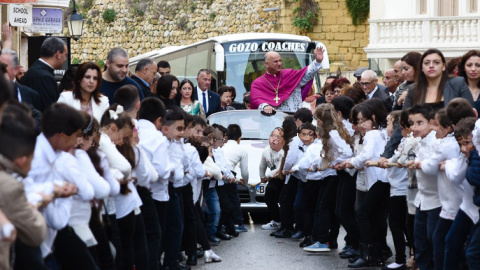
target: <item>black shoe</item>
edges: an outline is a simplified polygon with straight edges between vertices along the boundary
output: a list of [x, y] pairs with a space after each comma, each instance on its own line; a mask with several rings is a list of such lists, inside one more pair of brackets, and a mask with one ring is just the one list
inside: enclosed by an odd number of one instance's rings
[[287, 229], [281, 232], [277, 235], [276, 234], [275, 238], [291, 238], [293, 234], [292, 230], [289, 230]]
[[197, 248], [197, 258], [203, 258], [204, 254], [204, 252], [203, 248], [199, 248], [198, 250]]
[[303, 238], [304, 236], [304, 235], [303, 231], [298, 231], [294, 234], [293, 234], [291, 238], [295, 240], [299, 240]]
[[213, 245], [215, 246], [219, 244], [221, 240], [214, 235], [210, 235], [209, 234], [208, 239], [212, 246]]
[[222, 240], [231, 240], [232, 237], [229, 235], [223, 232], [219, 231], [220, 232], [217, 232], [216, 236]]
[[191, 267], [180, 264], [175, 265], [177, 266], [166, 266], [162, 269], [167, 270], [191, 270]]
[[271, 233], [270, 232], [270, 236], [275, 237], [287, 229], [278, 229], [278, 230]]
[[349, 264], [348, 267], [349, 268], [364, 268], [370, 266], [370, 262], [369, 261], [364, 259], [365, 258], [360, 257], [354, 262]]
[[[340, 253], [339, 254], [340, 258], [344, 259], [351, 258], [355, 258], [357, 257], [359, 253], [358, 250], [354, 249], [355, 248], [351, 248], [349, 249], [344, 251]], [[353, 260], [352, 262], [354, 262]]]
[[233, 229], [234, 230], [226, 230], [226, 234], [227, 234], [232, 237], [232, 236], [234, 237], [238, 237], [240, 233]]
[[192, 255], [188, 256], [188, 258], [186, 262], [186, 265], [193, 266], [197, 265], [197, 255], [195, 254], [196, 255]]
[[329, 247], [331, 250], [336, 249], [338, 249], [338, 245], [337, 241], [332, 241], [328, 243]]
[[314, 242], [311, 236], [306, 236], [303, 241], [299, 244], [299, 247], [303, 248], [309, 246], [313, 244]]
[[348, 265], [348, 268], [362, 268], [370, 266], [371, 264], [372, 246], [361, 242], [360, 247], [360, 255], [357, 260], [356, 260]]

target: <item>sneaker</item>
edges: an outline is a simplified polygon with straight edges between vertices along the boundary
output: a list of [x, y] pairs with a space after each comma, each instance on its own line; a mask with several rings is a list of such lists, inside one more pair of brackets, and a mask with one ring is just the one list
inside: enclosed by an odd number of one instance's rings
[[304, 236], [304, 235], [303, 231], [297, 231], [296, 233], [292, 235], [292, 239], [297, 240], [299, 240], [303, 238]]
[[206, 251], [205, 250], [204, 259], [205, 263], [216, 262], [221, 262], [222, 260], [223, 259], [216, 254], [211, 249]]
[[273, 220], [268, 223], [263, 225], [262, 224], [262, 229], [265, 230], [276, 230], [280, 228], [281, 224], [280, 222], [276, 222]]
[[389, 269], [394, 270], [394, 269], [397, 270], [402, 270], [406, 269], [406, 265], [404, 264], [398, 264], [395, 262], [392, 263], [386, 266], [384, 266], [380, 269], [385, 270], [391, 270]]
[[303, 248], [304, 251], [311, 252], [329, 252], [331, 251], [327, 244], [323, 244], [319, 242], [315, 242], [315, 243], [309, 246]]
[[248, 232], [248, 230], [243, 224], [241, 225], [235, 225], [235, 230], [238, 232]]

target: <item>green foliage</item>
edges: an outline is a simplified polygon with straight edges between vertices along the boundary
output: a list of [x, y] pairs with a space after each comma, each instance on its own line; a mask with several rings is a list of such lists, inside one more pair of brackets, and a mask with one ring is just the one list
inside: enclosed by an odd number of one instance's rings
[[96, 63], [100, 66], [102, 70], [105, 68], [105, 62], [102, 60], [97, 60]]
[[193, 1], [190, 5], [190, 10], [192, 13], [196, 10], [197, 6], [198, 5], [194, 2]]
[[103, 14], [102, 17], [103, 18], [105, 22], [110, 23], [114, 21], [117, 14], [115, 10], [113, 9], [106, 9]]
[[94, 4], [94, 0], [83, 0], [83, 1], [80, 5], [83, 10], [87, 11], [92, 8]]
[[[293, 25], [298, 28], [303, 32], [311, 32], [314, 26], [318, 20], [318, 5], [312, 0], [300, 0], [300, 6], [293, 10], [294, 17], [293, 18]], [[293, 0], [296, 4], [299, 0]]]
[[216, 15], [215, 11], [214, 13], [213, 11], [210, 15], [210, 17], [213, 21], [215, 19]]
[[77, 58], [74, 58], [71, 63], [72, 65], [81, 64], [81, 60]]
[[368, 18], [370, 5], [369, 4], [370, 0], [346, 0], [346, 3], [347, 9], [352, 19], [352, 22], [355, 26], [366, 22]]

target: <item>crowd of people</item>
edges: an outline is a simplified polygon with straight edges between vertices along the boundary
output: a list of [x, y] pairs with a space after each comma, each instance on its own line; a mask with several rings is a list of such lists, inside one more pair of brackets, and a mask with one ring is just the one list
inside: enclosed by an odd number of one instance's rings
[[[328, 252], [338, 248], [339, 227], [343, 226], [346, 232], [345, 245], [339, 254], [340, 258], [349, 260], [348, 268], [381, 267], [385, 269], [478, 269], [480, 246], [478, 153], [480, 124], [477, 120], [480, 88], [480, 51], [471, 50], [452, 65], [447, 63], [441, 51], [430, 49], [423, 53], [409, 52], [384, 73], [383, 85], [379, 85], [376, 72], [363, 68], [356, 69], [354, 75], [358, 80], [352, 84], [346, 78], [334, 76], [328, 77], [321, 94], [315, 101], [299, 100], [295, 114], [285, 119], [282, 126], [272, 132], [269, 146], [264, 150], [260, 171], [262, 182], [267, 183], [265, 199], [273, 220], [261, 227], [266, 230], [274, 230], [269, 236], [302, 240], [299, 247], [308, 252]], [[271, 113], [272, 109], [281, 109], [292, 98], [293, 94], [279, 105], [269, 100], [262, 108], [265, 113]], [[387, 259], [393, 255], [386, 241], [388, 227], [392, 234], [395, 255], [393, 262], [386, 264]], [[281, 72], [275, 73], [266, 62], [267, 73], [282, 76]], [[267, 61], [282, 59], [276, 54]], [[293, 84], [292, 89], [300, 86]]]
[[[268, 115], [280, 110], [291, 112], [281, 126], [272, 130], [258, 168], [262, 182], [267, 183], [265, 198], [272, 220], [261, 227], [275, 237], [301, 240], [300, 245], [306, 252], [328, 252], [337, 248], [340, 225], [346, 230], [345, 244], [339, 256], [350, 261], [348, 268], [381, 267], [385, 269], [476, 269], [480, 263], [480, 228], [478, 224], [480, 200], [480, 158], [476, 148], [480, 147], [478, 115], [480, 86], [480, 51], [468, 51], [452, 68], [438, 49], [408, 53], [384, 74], [384, 85], [379, 84], [376, 71], [360, 68], [354, 72], [357, 82], [330, 76], [319, 94], [312, 93], [312, 79], [322, 65], [324, 49], [316, 48], [313, 62], [302, 70], [283, 69], [281, 56], [276, 51], [265, 54], [266, 73], [252, 82], [251, 93], [244, 95], [244, 104], [235, 102], [235, 88], [223, 85], [215, 92], [211, 90], [212, 72], [206, 68], [198, 71], [196, 85], [188, 79], [180, 81], [172, 74], [167, 61], [138, 60], [134, 74], [128, 75], [129, 57], [125, 50], [116, 47], [109, 52], [104, 71], [94, 62], [85, 62], [68, 70], [58, 87], [53, 72], [66, 62], [67, 46], [60, 38], [48, 37], [42, 45], [40, 58], [23, 73], [16, 52], [4, 47], [0, 59], [0, 152], [0, 269], [190, 269], [201, 256], [206, 263], [223, 261], [211, 248], [249, 230], [244, 226], [237, 185], [247, 183], [249, 178], [248, 153], [240, 145], [242, 131], [239, 125], [208, 125], [206, 117], [218, 111], [255, 108]], [[388, 226], [393, 238], [395, 255], [393, 263], [384, 264], [393, 254], [386, 241]]]

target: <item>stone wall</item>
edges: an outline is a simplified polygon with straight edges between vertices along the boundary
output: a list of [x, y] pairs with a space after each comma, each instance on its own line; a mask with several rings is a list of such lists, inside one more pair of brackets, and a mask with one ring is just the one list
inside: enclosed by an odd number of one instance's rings
[[[166, 46], [190, 44], [213, 36], [249, 32], [278, 32], [296, 34], [305, 34], [313, 40], [321, 41], [327, 46], [331, 63], [331, 71], [335, 71], [339, 68], [345, 70], [341, 59], [342, 55], [347, 69], [354, 69], [360, 66], [368, 66], [368, 60], [363, 49], [368, 45], [368, 23], [354, 27], [345, 7], [345, 0], [315, 0], [320, 8], [318, 22], [311, 33], [302, 33], [292, 25], [293, 9], [299, 5], [292, 0], [169, 0], [94, 0], [93, 5], [88, 11], [84, 11], [84, 17], [88, 20], [85, 24], [84, 36], [78, 42], [72, 41], [72, 59], [76, 58], [83, 61], [105, 59], [109, 49], [118, 46], [127, 49], [129, 55], [133, 56]], [[113, 23], [104, 22], [102, 15], [106, 9], [115, 9], [117, 14]], [[263, 8], [272, 8], [280, 7], [279, 11], [263, 12]], [[80, 5], [86, 0], [80, 0]], [[144, 15], [137, 15], [142, 11]]]

